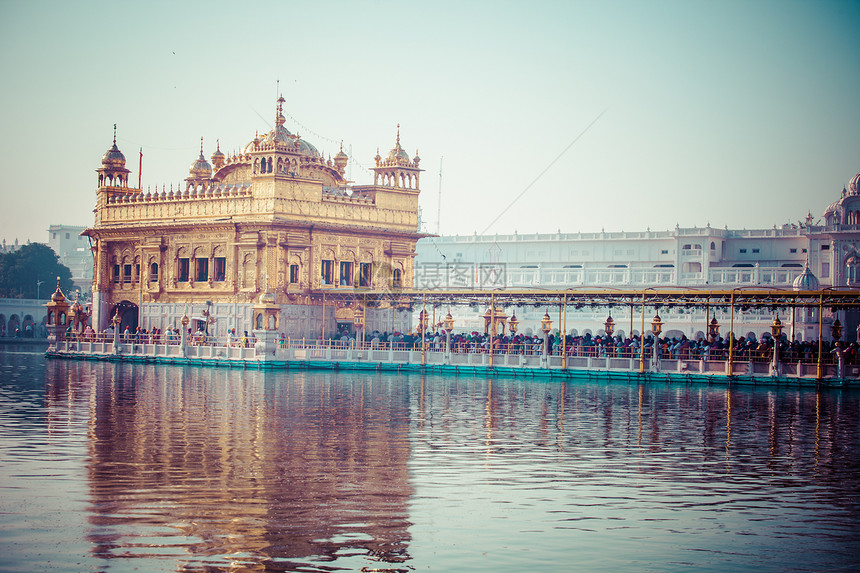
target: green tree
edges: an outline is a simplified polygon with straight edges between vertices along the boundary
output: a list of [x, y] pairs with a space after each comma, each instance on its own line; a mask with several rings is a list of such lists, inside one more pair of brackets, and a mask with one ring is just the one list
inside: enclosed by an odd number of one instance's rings
[[[16, 251], [9, 253], [0, 254], [0, 297], [11, 298], [38, 298], [48, 299], [57, 287], [57, 276], [60, 280], [60, 287], [67, 296], [74, 288], [69, 268], [59, 262], [59, 258], [53, 250], [46, 245], [38, 243], [29, 243]], [[42, 284], [37, 289], [37, 280]]]

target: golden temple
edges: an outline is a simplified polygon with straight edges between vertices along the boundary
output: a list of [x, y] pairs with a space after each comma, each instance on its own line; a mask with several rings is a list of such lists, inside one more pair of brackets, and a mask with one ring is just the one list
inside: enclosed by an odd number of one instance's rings
[[[261, 136], [255, 136], [241, 151], [228, 157], [217, 147], [207, 162], [201, 142], [200, 156], [192, 163], [183, 188], [151, 192], [129, 186], [129, 170], [116, 142], [116, 127], [112, 146], [104, 155], [98, 173], [94, 225], [82, 233], [90, 238], [94, 257], [93, 290], [93, 327], [103, 331], [115, 315], [123, 328], [165, 329], [179, 326], [182, 315], [207, 323], [203, 326], [216, 335], [263, 328], [261, 308], [268, 309], [277, 330], [293, 337], [315, 337], [336, 332], [339, 318], [347, 326], [351, 301], [324, 305], [324, 293], [409, 288], [413, 286], [415, 243], [425, 235], [419, 232], [420, 157], [410, 157], [401, 146], [399, 124], [395, 144], [386, 157], [376, 154], [372, 185], [355, 185], [344, 177], [349, 158], [342, 150], [327, 161], [313, 145], [284, 128], [283, 97], [277, 100], [274, 129]], [[366, 327], [381, 330], [409, 330], [411, 314], [383, 304], [366, 310]]]

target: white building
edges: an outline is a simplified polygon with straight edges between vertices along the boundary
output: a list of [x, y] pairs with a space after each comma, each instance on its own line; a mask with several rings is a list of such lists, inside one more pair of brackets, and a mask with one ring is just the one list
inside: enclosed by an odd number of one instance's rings
[[[530, 288], [611, 287], [631, 289], [666, 287], [729, 289], [740, 287], [791, 288], [807, 265], [823, 287], [860, 287], [860, 174], [856, 175], [819, 220], [809, 214], [804, 222], [767, 229], [742, 230], [690, 227], [664, 231], [481, 235], [424, 238], [417, 244], [415, 280], [416, 288]], [[690, 337], [703, 336], [705, 313], [678, 310], [670, 313], [660, 310], [671, 336], [684, 334]], [[568, 332], [599, 334], [608, 309], [568, 311]], [[773, 314], [750, 310], [735, 318], [741, 322], [735, 329], [738, 335], [765, 332]], [[817, 311], [796, 317], [795, 336], [806, 340], [819, 331]], [[517, 314], [526, 329], [536, 330], [544, 309], [518, 309]], [[469, 330], [483, 324], [477, 312], [460, 309], [459, 318]], [[856, 339], [857, 317], [842, 315], [848, 341]], [[637, 332], [641, 317], [634, 317], [632, 328], [623, 317], [616, 317], [621, 333]], [[729, 320], [718, 313], [718, 319], [726, 324]], [[825, 322], [834, 319], [826, 311]]]
[[55, 225], [50, 225], [48, 231], [48, 239], [47, 243], [59, 257], [59, 262], [70, 269], [75, 286], [81, 289], [81, 293], [90, 293], [92, 288], [93, 268], [93, 258], [88, 238], [80, 234], [87, 228], [83, 226]]

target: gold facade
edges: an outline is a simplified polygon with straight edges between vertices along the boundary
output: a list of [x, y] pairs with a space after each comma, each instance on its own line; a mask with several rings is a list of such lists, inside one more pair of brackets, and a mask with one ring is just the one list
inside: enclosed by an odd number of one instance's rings
[[[163, 188], [154, 192], [129, 187], [125, 159], [115, 144], [102, 158], [93, 227], [83, 232], [91, 238], [95, 255], [93, 287], [96, 326], [105, 328], [109, 313], [127, 313], [123, 324], [137, 324], [138, 309], [143, 327], [173, 327], [177, 306], [211, 304], [234, 308], [236, 316], [224, 325], [252, 330], [247, 309], [263, 294], [274, 295], [275, 303], [286, 309], [291, 306], [322, 307], [322, 294], [328, 290], [342, 291], [412, 286], [415, 243], [419, 238], [419, 157], [410, 158], [400, 145], [399, 126], [395, 145], [386, 158], [375, 156], [374, 185], [355, 186], [344, 178], [348, 159], [342, 150], [327, 161], [312, 145], [285, 129], [281, 97], [277, 106], [275, 129], [254, 139], [239, 153], [227, 158], [218, 147], [208, 163], [202, 152], [191, 168], [183, 189]], [[307, 322], [291, 334], [315, 336]], [[281, 331], [291, 335], [290, 320], [285, 320]]]

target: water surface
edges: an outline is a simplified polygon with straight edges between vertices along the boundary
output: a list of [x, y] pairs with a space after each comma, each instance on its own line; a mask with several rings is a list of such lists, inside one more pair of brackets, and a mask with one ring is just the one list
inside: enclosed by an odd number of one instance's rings
[[844, 571], [860, 569], [859, 506], [860, 392], [848, 390], [620, 383], [596, 377], [567, 382], [365, 372], [268, 371], [49, 360], [27, 348], [0, 349], [0, 571], [182, 571], [257, 570], [288, 571], [746, 571]]

